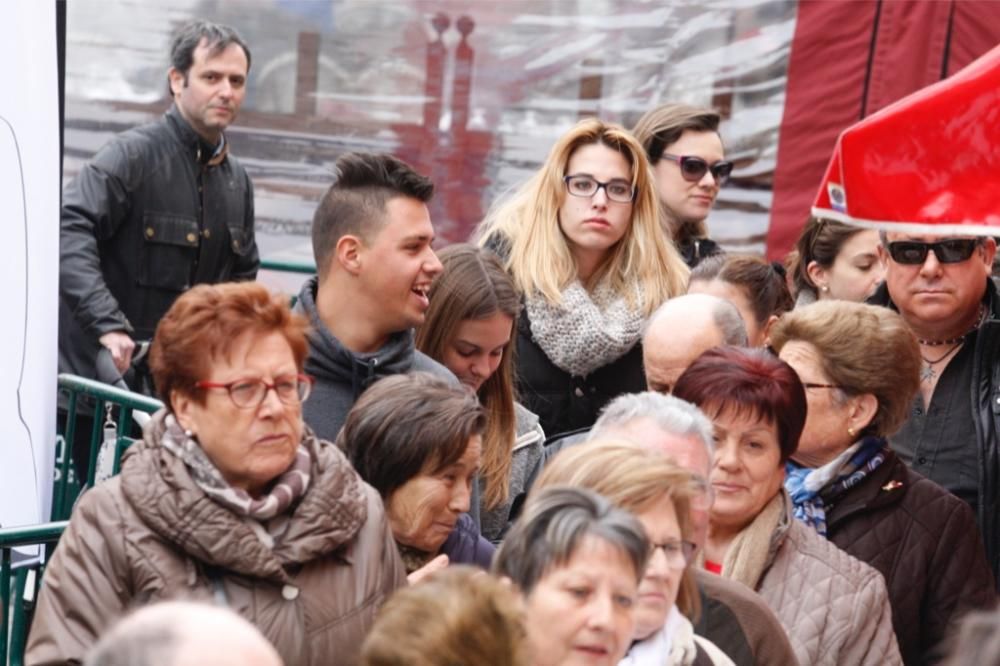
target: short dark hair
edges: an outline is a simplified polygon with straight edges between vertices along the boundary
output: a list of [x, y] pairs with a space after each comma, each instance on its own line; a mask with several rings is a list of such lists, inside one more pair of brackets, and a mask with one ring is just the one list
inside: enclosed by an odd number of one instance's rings
[[[755, 417], [775, 425], [777, 432], [782, 464], [795, 452], [805, 423], [807, 408], [805, 391], [797, 374], [789, 365], [766, 350], [723, 346], [707, 350], [687, 368], [678, 379], [673, 390], [673, 396], [697, 405], [712, 419], [725, 409], [733, 409], [739, 414]], [[717, 414], [708, 413], [706, 408], [715, 408]]]
[[183, 74], [186, 84], [188, 73], [194, 61], [194, 52], [204, 39], [212, 57], [217, 55], [233, 44], [240, 46], [244, 52], [247, 60], [247, 69], [249, 73], [251, 62], [251, 54], [247, 45], [237, 30], [233, 27], [206, 21], [193, 21], [182, 26], [175, 32], [170, 49], [170, 62], [172, 67]]
[[649, 553], [649, 542], [642, 524], [630, 512], [616, 507], [607, 499], [593, 491], [577, 487], [554, 486], [532, 493], [521, 516], [504, 539], [493, 560], [492, 569], [493, 574], [509, 577], [525, 595], [530, 595], [536, 585], [555, 568], [567, 564], [587, 537], [594, 537], [612, 546], [621, 552], [633, 566], [636, 582], [640, 582], [644, 574]]
[[336, 443], [345, 453], [360, 476], [386, 499], [394, 491], [425, 470], [432, 474], [437, 473], [460, 459], [465, 452], [470, 438], [485, 431], [486, 416], [475, 395], [461, 386], [453, 385], [430, 373], [416, 372], [390, 376], [379, 380], [363, 393], [349, 413]]
[[387, 201], [397, 197], [408, 197], [427, 203], [433, 196], [434, 187], [430, 179], [417, 173], [410, 165], [390, 154], [346, 153], [335, 162], [336, 180], [324, 195], [314, 215], [312, 229], [312, 245], [318, 273], [321, 278], [325, 277], [330, 256], [340, 238], [349, 233], [369, 239], [382, 227]]

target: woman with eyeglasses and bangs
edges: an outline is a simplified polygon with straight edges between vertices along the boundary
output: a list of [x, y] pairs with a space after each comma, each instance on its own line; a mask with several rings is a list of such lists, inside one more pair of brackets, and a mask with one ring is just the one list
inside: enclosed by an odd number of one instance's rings
[[722, 249], [709, 236], [706, 220], [723, 185], [729, 180], [734, 164], [724, 159], [724, 149], [719, 131], [720, 115], [714, 110], [670, 102], [644, 114], [631, 130], [641, 144], [652, 167], [664, 222], [668, 232], [688, 266], [694, 268], [703, 258], [722, 253]]
[[694, 562], [696, 546], [691, 540], [690, 503], [705, 491], [692, 475], [661, 453], [646, 450], [632, 443], [599, 440], [563, 450], [548, 464], [536, 483], [533, 493], [548, 487], [565, 486], [583, 488], [597, 493], [618, 507], [632, 513], [644, 527], [651, 549], [634, 608], [635, 622], [631, 646], [619, 666], [711, 664], [720, 666], [734, 663], [719, 648], [705, 638], [694, 635], [693, 624], [700, 618], [701, 602], [691, 566]]
[[661, 231], [656, 196], [642, 146], [622, 127], [587, 118], [576, 125], [555, 144], [542, 168], [510, 198], [496, 205], [478, 229], [479, 243], [497, 252], [525, 300], [517, 335], [517, 387], [524, 406], [539, 416], [543, 430], [550, 436], [591, 426], [604, 404], [619, 394], [644, 390], [645, 385], [639, 341], [646, 319], [664, 300], [684, 292], [688, 270], [670, 240]]
[[381, 500], [334, 445], [318, 439], [302, 421], [302, 407], [312, 383], [301, 371], [308, 350], [305, 319], [291, 313], [285, 298], [254, 282], [196, 286], [180, 296], [158, 325], [150, 353], [152, 376], [165, 405], [145, 427], [144, 438], [126, 451], [119, 474], [83, 494], [48, 566], [29, 636], [26, 664], [81, 663], [96, 639], [133, 606], [175, 597], [214, 600], [243, 615], [273, 644], [286, 664], [311, 665], [355, 662], [380, 605], [396, 589], [406, 584], [406, 577]]

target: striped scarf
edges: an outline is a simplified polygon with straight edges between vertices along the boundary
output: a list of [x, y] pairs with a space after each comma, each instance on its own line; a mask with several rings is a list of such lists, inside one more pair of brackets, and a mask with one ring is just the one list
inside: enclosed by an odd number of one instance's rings
[[877, 437], [866, 437], [851, 446], [829, 463], [816, 469], [802, 467], [789, 460], [786, 464], [786, 475], [785, 486], [792, 500], [794, 517], [812, 528], [820, 535], [826, 536], [827, 530], [824, 497], [830, 498], [839, 495], [858, 484], [885, 460], [885, 440]]

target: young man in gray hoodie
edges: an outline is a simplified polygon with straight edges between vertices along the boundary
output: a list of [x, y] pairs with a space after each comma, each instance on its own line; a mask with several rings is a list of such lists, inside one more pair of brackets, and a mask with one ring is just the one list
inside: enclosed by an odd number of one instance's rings
[[297, 306], [310, 320], [313, 329], [305, 371], [315, 379], [314, 391], [302, 410], [306, 422], [320, 438], [334, 442], [351, 407], [363, 391], [375, 380], [388, 375], [420, 370], [442, 375], [458, 383], [446, 368], [415, 349], [412, 328], [423, 323], [429, 303], [427, 294], [433, 280], [443, 269], [431, 246], [435, 235], [426, 203], [433, 197], [433, 183], [396, 158], [386, 154], [349, 153], [336, 160], [337, 179], [322, 198], [313, 220], [312, 239], [318, 274], [302, 287]]

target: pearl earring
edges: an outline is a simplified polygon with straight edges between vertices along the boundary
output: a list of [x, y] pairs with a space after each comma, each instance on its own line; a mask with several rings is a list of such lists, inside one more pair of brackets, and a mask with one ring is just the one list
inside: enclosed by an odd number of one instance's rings
[[829, 292], [829, 288], [827, 285], [823, 285], [822, 287], [821, 285], [821, 291], [825, 293], [827, 293]]

